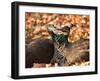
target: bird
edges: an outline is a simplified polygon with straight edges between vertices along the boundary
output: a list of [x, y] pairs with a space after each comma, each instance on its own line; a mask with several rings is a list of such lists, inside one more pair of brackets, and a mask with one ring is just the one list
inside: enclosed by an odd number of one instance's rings
[[57, 29], [53, 24], [51, 24], [47, 26], [48, 30], [48, 31], [54, 43], [55, 49], [55, 53], [53, 58], [51, 62], [53, 63], [57, 62], [59, 65], [60, 66], [68, 65], [67, 66], [77, 63], [75, 62], [81, 63], [83, 61], [89, 61], [89, 39], [81, 39], [73, 43], [70, 43], [68, 40], [68, 36], [71, 28], [67, 26], [62, 27], [61, 29]]

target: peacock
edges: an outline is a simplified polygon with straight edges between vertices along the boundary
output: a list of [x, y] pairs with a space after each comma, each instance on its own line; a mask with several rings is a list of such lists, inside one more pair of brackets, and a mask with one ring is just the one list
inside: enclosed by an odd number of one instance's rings
[[62, 27], [61, 29], [57, 29], [54, 25], [50, 24], [49, 26], [48, 24], [48, 31], [54, 43], [55, 47], [55, 53], [53, 58], [51, 62], [52, 63], [53, 63], [57, 62], [59, 65], [60, 66], [67, 65], [71, 65], [76, 63], [77, 62], [79, 63], [83, 61], [89, 61], [89, 39], [81, 39], [73, 43], [68, 42], [68, 36], [70, 31], [70, 27], [66, 26]]

